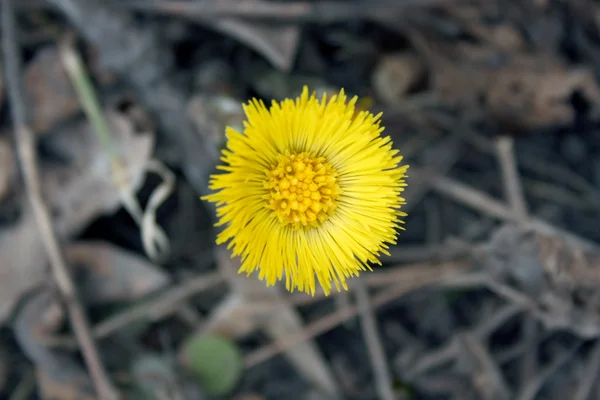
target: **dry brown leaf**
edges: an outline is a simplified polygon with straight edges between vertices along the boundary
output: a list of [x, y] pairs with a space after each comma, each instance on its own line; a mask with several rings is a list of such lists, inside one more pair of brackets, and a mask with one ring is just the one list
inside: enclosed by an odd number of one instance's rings
[[510, 25], [500, 25], [491, 29], [490, 40], [494, 43], [501, 49], [509, 51], [522, 51], [525, 47], [525, 41], [523, 37], [517, 30], [517, 29]]
[[511, 25], [507, 24], [502, 24], [493, 26], [489, 26], [481, 24], [473, 23], [469, 27], [472, 33], [484, 39], [500, 50], [512, 52], [519, 52], [525, 50], [525, 41], [521, 33]]
[[64, 69], [56, 47], [50, 46], [41, 49], [27, 66], [24, 77], [24, 93], [26, 105], [28, 110], [29, 126], [36, 133], [46, 133], [58, 123], [74, 116], [80, 111], [80, 104], [69, 77]]
[[99, 242], [78, 242], [68, 245], [65, 249], [65, 256], [69, 264], [85, 268], [78, 270], [78, 284], [83, 302], [87, 304], [95, 304], [113, 302], [128, 302], [147, 295], [165, 286], [170, 280], [167, 274], [144, 258], [119, 248], [109, 243]]
[[206, 332], [215, 333], [227, 338], [234, 339], [240, 339], [256, 331], [264, 321], [267, 313], [259, 313], [252, 307], [252, 303], [248, 301], [248, 299], [236, 292], [232, 292], [215, 307], [211, 312], [203, 328]]
[[382, 57], [375, 69], [372, 80], [374, 88], [379, 98], [386, 104], [392, 105], [401, 103], [407, 93], [425, 78], [425, 67], [420, 59], [415, 53], [405, 53], [393, 54]]
[[[41, 170], [44, 195], [53, 211], [54, 222], [59, 239], [64, 240], [77, 233], [94, 219], [105, 213], [113, 212], [119, 207], [120, 201], [119, 191], [112, 182], [112, 174], [108, 157], [101, 149], [91, 128], [86, 122], [80, 122], [67, 129], [48, 138], [56, 151], [70, 158], [70, 165], [64, 166], [49, 165]], [[21, 296], [27, 291], [48, 281], [46, 265], [47, 258], [34, 218], [27, 202], [18, 224], [0, 231], [0, 324], [4, 322]], [[108, 111], [107, 118], [111, 127], [114, 146], [122, 156], [129, 180], [134, 190], [138, 188], [144, 176], [144, 167], [151, 154], [153, 143], [153, 135], [148, 133], [136, 134], [131, 123], [120, 114]]]
[[210, 26], [214, 29], [233, 37], [261, 54], [272, 64], [281, 71], [287, 72], [292, 68], [298, 47], [300, 35], [299, 27], [295, 26], [276, 26], [258, 22], [248, 22], [240, 19], [228, 17], [208, 20], [202, 19], [203, 23]]
[[578, 90], [588, 101], [597, 102], [600, 98], [600, 89], [591, 70], [584, 68], [577, 68], [567, 69], [557, 63], [552, 64], [542, 59], [536, 62], [514, 65], [500, 71], [489, 79], [489, 93], [487, 99], [491, 113], [497, 118], [504, 121], [517, 121], [530, 128], [541, 126], [569, 124], [573, 121], [575, 111], [571, 104], [571, 96]]
[[15, 159], [13, 150], [7, 138], [0, 137], [0, 203], [5, 198], [10, 191], [14, 178], [15, 180], [16, 168]]
[[531, 128], [572, 123], [574, 116], [574, 110], [571, 104], [571, 96], [578, 90], [586, 100], [596, 104], [600, 98], [600, 89], [591, 70], [581, 67], [569, 68], [556, 59], [548, 55], [519, 53], [515, 54], [505, 54], [480, 46], [462, 44], [454, 47], [459, 61], [453, 62], [446, 60], [433, 66], [433, 83], [444, 102], [457, 106], [471, 108], [478, 107], [482, 100], [488, 107], [490, 114], [502, 124], [512, 128]]

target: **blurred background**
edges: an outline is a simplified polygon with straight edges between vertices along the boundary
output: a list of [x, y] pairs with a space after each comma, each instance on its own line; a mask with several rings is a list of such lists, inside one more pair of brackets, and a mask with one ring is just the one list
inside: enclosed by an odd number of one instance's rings
[[[0, 31], [2, 38], [0, 148], [0, 399], [292, 400], [371, 399], [591, 400], [600, 398], [600, 85], [600, 2], [587, 0], [2, 0]], [[304, 84], [319, 93], [359, 95], [359, 108], [383, 113], [382, 123], [409, 165], [405, 229], [381, 266], [351, 284], [349, 292], [310, 296], [267, 287], [255, 278], [235, 275], [240, 262], [215, 243], [214, 208], [201, 199], [225, 141], [224, 126], [242, 129], [242, 104], [254, 96], [269, 101], [298, 96]]]

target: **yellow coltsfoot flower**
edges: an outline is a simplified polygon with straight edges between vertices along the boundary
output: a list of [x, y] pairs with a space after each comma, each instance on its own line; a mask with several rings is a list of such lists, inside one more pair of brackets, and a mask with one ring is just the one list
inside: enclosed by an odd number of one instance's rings
[[233, 249], [232, 256], [241, 256], [240, 272], [249, 275], [258, 270], [259, 278], [271, 286], [284, 277], [288, 291], [300, 290], [314, 295], [318, 282], [327, 295], [333, 287], [347, 289], [347, 279], [371, 268], [369, 263], [379, 264], [378, 255], [387, 253], [388, 244], [396, 244], [397, 230], [402, 228], [401, 217], [406, 216], [400, 209], [404, 202], [401, 193], [406, 185], [404, 180], [408, 166], [401, 166], [402, 157], [393, 149], [390, 137], [381, 137], [380, 115], [355, 110], [356, 96], [348, 102], [344, 90], [328, 99], [325, 94], [320, 100], [305, 87], [299, 98], [272, 102], [270, 109], [255, 98], [243, 107], [247, 118], [243, 133], [227, 127], [227, 145], [221, 158], [224, 164], [217, 167], [225, 173], [211, 175], [210, 188], [216, 192], [202, 198], [217, 204], [218, 226], [224, 226], [217, 239], [217, 245], [229, 241], [228, 248]]

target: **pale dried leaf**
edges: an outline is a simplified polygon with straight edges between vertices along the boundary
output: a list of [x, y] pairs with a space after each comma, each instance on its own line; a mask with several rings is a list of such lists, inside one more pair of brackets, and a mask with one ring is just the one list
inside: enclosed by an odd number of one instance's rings
[[64, 353], [47, 348], [40, 340], [44, 334], [50, 334], [59, 327], [55, 318], [49, 317], [55, 315], [56, 299], [50, 290], [42, 290], [29, 298], [19, 311], [14, 324], [14, 332], [20, 347], [31, 361], [35, 364], [38, 381], [39, 394], [42, 399], [93, 399], [93, 387], [88, 375], [79, 364], [70, 356]]
[[26, 69], [24, 77], [24, 93], [26, 105], [28, 110], [29, 126], [35, 133], [46, 133], [58, 123], [76, 115], [80, 110], [80, 104], [72, 85], [59, 57], [57, 47], [49, 46], [38, 51]]
[[242, 338], [254, 332], [259, 326], [261, 322], [255, 310], [252, 309], [252, 304], [248, 302], [247, 298], [237, 292], [232, 292], [225, 297], [211, 312], [203, 328], [207, 333], [214, 333], [227, 338], [234, 339]]
[[128, 302], [147, 295], [167, 285], [170, 280], [169, 275], [147, 260], [135, 254], [119, 248], [109, 243], [99, 242], [77, 242], [66, 246], [64, 255], [71, 266], [86, 267], [78, 271], [79, 285], [82, 300], [87, 304], [95, 304], [111, 302]]
[[22, 294], [31, 289], [47, 281], [49, 277], [46, 268], [46, 256], [36, 223], [30, 208], [26, 207], [17, 225], [0, 231], [0, 325], [9, 315]]
[[[115, 182], [110, 155], [103, 150], [97, 136], [93, 133], [93, 129], [85, 120], [69, 126], [57, 136], [52, 138], [51, 146], [53, 150], [70, 160], [69, 166], [48, 166], [43, 181], [43, 187], [56, 218], [55, 227], [61, 233], [68, 234], [75, 233], [93, 219], [103, 214], [116, 211], [121, 206], [121, 196]], [[140, 186], [145, 175], [143, 172], [152, 152], [154, 141], [153, 135], [148, 133], [135, 133], [133, 123], [117, 112], [107, 112], [106, 117], [111, 132], [112, 150], [120, 160], [125, 171], [125, 182], [135, 190]]]
[[516, 28], [508, 24], [501, 24], [489, 28], [489, 33], [488, 39], [501, 49], [508, 51], [522, 51], [525, 47], [525, 41], [523, 37]]
[[[54, 222], [59, 239], [63, 240], [81, 231], [92, 219], [116, 210], [120, 203], [119, 191], [112, 182], [112, 174], [108, 157], [99, 147], [96, 137], [87, 123], [82, 122], [65, 131], [48, 138], [54, 146], [70, 159], [69, 165], [59, 167], [51, 165], [41, 169], [43, 190], [46, 198], [53, 211]], [[0, 323], [4, 322], [21, 296], [27, 291], [48, 281], [49, 277], [46, 269], [47, 257], [29, 204], [26, 201], [18, 224], [0, 231]], [[134, 134], [131, 123], [118, 113], [108, 113], [107, 117], [113, 129], [112, 133], [115, 147], [122, 156], [129, 180], [134, 190], [138, 188], [144, 176], [144, 167], [151, 153], [153, 142], [153, 134]]]

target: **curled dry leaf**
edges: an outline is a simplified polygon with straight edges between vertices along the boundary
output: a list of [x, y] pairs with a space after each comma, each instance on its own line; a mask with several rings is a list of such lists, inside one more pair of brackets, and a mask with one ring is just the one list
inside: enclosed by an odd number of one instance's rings
[[222, 33], [233, 37], [261, 54], [276, 68], [281, 71], [287, 72], [292, 68], [298, 47], [300, 35], [299, 27], [295, 26], [275, 26], [275, 25], [257, 22], [248, 22], [237, 18], [225, 17], [214, 19], [200, 19], [203, 23]]
[[[48, 138], [53, 149], [67, 158], [70, 162], [65, 166], [48, 165], [41, 169], [41, 181], [45, 197], [53, 211], [54, 223], [58, 237], [63, 240], [77, 233], [94, 219], [105, 213], [113, 212], [119, 207], [120, 199], [119, 190], [113, 183], [109, 156], [103, 152], [90, 126], [84, 122], [80, 122]], [[26, 204], [18, 224], [0, 231], [0, 324], [5, 321], [23, 293], [49, 280], [46, 269], [47, 257], [31, 209]], [[149, 133], [135, 134], [131, 122], [118, 113], [108, 111], [107, 116], [116, 153], [123, 157], [128, 182], [137, 190], [144, 176], [144, 167], [151, 154], [153, 143], [153, 135]]]
[[168, 275], [144, 258], [119, 248], [109, 243], [97, 242], [79, 242], [68, 245], [65, 249], [65, 256], [69, 264], [73, 266], [86, 267], [78, 269], [78, 283], [83, 302], [87, 304], [95, 304], [113, 302], [125, 302], [134, 300], [147, 295], [165, 286], [170, 280]]
[[79, 101], [60, 59], [57, 48], [53, 46], [41, 48], [27, 67], [24, 76], [24, 89], [25, 101], [28, 109], [29, 125], [32, 130], [37, 133], [44, 133], [49, 131], [58, 123], [66, 120], [76, 115], [81, 110]]
[[419, 82], [423, 81], [426, 72], [425, 67], [419, 57], [413, 53], [406, 52], [406, 53], [393, 54], [382, 57], [375, 69], [372, 80], [374, 88], [379, 98], [385, 103], [391, 105], [401, 103], [404, 98]]
[[576, 92], [580, 92], [588, 101], [597, 102], [600, 98], [600, 89], [594, 77], [593, 72], [583, 67], [579, 68], [568, 69], [556, 63], [546, 63], [542, 60], [535, 62], [526, 62], [534, 60], [528, 60], [522, 65], [515, 65], [505, 69], [497, 74], [494, 80], [490, 79], [488, 104], [493, 115], [503, 121], [519, 120], [525, 127], [545, 126], [571, 123], [575, 115], [575, 111], [571, 103], [571, 96]]
[[225, 129], [227, 125], [239, 131], [243, 131], [243, 122], [246, 118], [241, 104], [238, 100], [223, 94], [208, 95], [200, 94], [193, 97], [188, 104], [188, 114], [199, 134], [206, 136], [209, 141], [213, 144], [215, 148], [222, 148], [225, 144]]
[[581, 67], [569, 68], [553, 57], [539, 54], [505, 54], [479, 46], [464, 45], [455, 47], [459, 61], [453, 62], [446, 60], [433, 66], [433, 83], [444, 102], [463, 107], [479, 107], [482, 100], [488, 106], [490, 114], [502, 124], [512, 128], [531, 128], [572, 123], [575, 112], [571, 104], [571, 96], [578, 91], [588, 102], [597, 103], [600, 98], [600, 89], [591, 70]]
[[28, 299], [19, 311], [14, 324], [14, 330], [16, 338], [21, 348], [30, 360], [35, 364], [39, 394], [42, 399], [87, 400], [94, 399], [92, 384], [87, 374], [80, 365], [70, 356], [62, 352], [49, 349], [38, 339], [45, 334], [49, 334], [57, 329], [62, 318], [56, 319], [56, 310], [58, 306], [50, 290], [41, 290]]
[[14, 153], [9, 141], [8, 138], [0, 137], [0, 204], [10, 191], [16, 174], [16, 167]]

